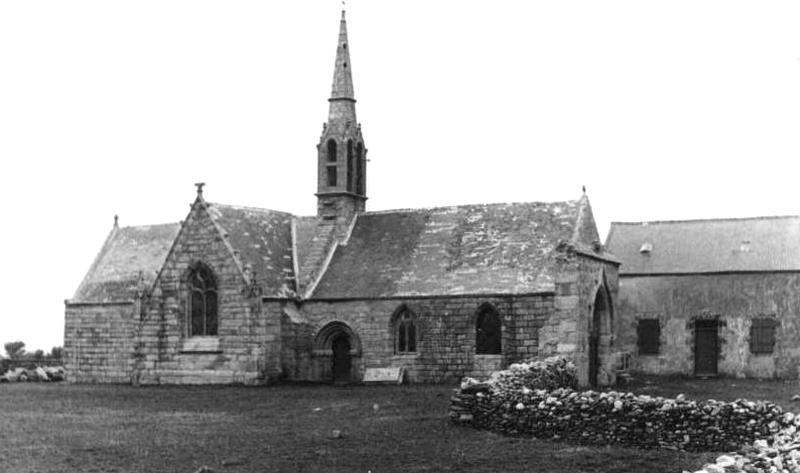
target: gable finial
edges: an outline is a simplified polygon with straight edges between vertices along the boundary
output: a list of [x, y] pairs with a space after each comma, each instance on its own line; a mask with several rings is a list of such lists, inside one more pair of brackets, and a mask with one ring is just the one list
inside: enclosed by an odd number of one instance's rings
[[116, 213], [114, 216], [114, 225], [115, 227], [118, 226], [118, 221], [119, 217]]
[[194, 183], [197, 188], [197, 191], [198, 197], [202, 196], [203, 190], [203, 186], [206, 184], [203, 182]]
[[584, 184], [582, 187], [583, 195], [586, 195], [586, 187]]

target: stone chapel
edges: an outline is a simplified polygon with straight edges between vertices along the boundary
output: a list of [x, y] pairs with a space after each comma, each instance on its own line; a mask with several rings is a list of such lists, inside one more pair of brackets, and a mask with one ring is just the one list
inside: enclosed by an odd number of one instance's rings
[[562, 353], [575, 360], [582, 385], [601, 385], [613, 382], [615, 357], [614, 331], [619, 262], [602, 247], [587, 195], [572, 201], [474, 205], [367, 212], [367, 150], [356, 112], [348, 36], [343, 11], [340, 26], [328, 118], [317, 146], [317, 207], [315, 216], [295, 216], [282, 211], [207, 202], [201, 182], [188, 215], [179, 223], [121, 227], [117, 221], [73, 297], [65, 302], [65, 346], [68, 377], [71, 382], [152, 384], [267, 383], [283, 380], [358, 383], [368, 368], [404, 367], [408, 382], [450, 382], [465, 376], [484, 376], [511, 363]]

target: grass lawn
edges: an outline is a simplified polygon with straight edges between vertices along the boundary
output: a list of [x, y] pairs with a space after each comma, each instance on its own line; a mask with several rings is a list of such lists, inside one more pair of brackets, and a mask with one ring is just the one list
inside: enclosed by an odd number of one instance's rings
[[[293, 385], [265, 388], [229, 387], [148, 387], [24, 383], [0, 385], [0, 472], [193, 472], [204, 464], [218, 472], [496, 472], [668, 472], [693, 471], [719, 454], [694, 454], [613, 447], [586, 447], [521, 438], [512, 438], [451, 424], [447, 417], [451, 386], [347, 387]], [[796, 383], [729, 380], [638, 379], [629, 389], [653, 395], [673, 395], [684, 391], [689, 397], [727, 399], [741, 397], [770, 399], [792, 410], [791, 396], [799, 392]], [[341, 438], [330, 438], [333, 429], [341, 430]]]

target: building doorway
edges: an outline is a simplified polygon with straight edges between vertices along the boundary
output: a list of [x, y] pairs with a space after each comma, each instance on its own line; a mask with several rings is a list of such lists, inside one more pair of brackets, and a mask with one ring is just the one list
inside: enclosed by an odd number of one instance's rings
[[346, 384], [350, 382], [351, 362], [351, 347], [346, 334], [341, 334], [332, 341], [332, 364], [333, 380], [334, 384]]
[[313, 366], [313, 378], [321, 382], [332, 382], [336, 384], [343, 384], [358, 381], [361, 374], [361, 366], [357, 359], [361, 356], [361, 346], [359, 336], [346, 323], [339, 321], [334, 321], [327, 324], [320, 329], [315, 337], [313, 354], [315, 359]]
[[718, 353], [719, 349], [718, 330], [718, 320], [714, 319], [695, 320], [695, 345], [694, 349], [695, 369], [695, 375], [701, 376], [716, 375], [718, 372]]
[[604, 362], [608, 362], [612, 342], [611, 331], [612, 317], [613, 317], [609, 295], [605, 288], [602, 285], [597, 292], [593, 306], [593, 310], [590, 322], [588, 352], [588, 382], [591, 387], [608, 384], [614, 380], [604, 379], [600, 381], [601, 368]]

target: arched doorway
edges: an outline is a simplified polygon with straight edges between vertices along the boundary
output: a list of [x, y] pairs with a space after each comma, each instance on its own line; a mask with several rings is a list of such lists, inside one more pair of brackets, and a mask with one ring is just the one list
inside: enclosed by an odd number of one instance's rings
[[333, 380], [334, 384], [346, 384], [350, 382], [351, 362], [351, 356], [350, 352], [351, 348], [349, 340], [345, 334], [340, 334], [332, 341], [332, 364]]
[[357, 380], [358, 370], [354, 368], [353, 358], [360, 355], [360, 342], [358, 336], [346, 323], [335, 321], [327, 324], [318, 331], [314, 343], [314, 352], [316, 359], [316, 376], [318, 380], [330, 382], [337, 384], [345, 384]]
[[604, 286], [601, 286], [597, 291], [594, 302], [592, 315], [590, 323], [589, 332], [588, 363], [588, 379], [590, 386], [597, 387], [600, 383], [598, 378], [605, 358], [610, 353], [611, 333], [611, 306], [609, 296]]

